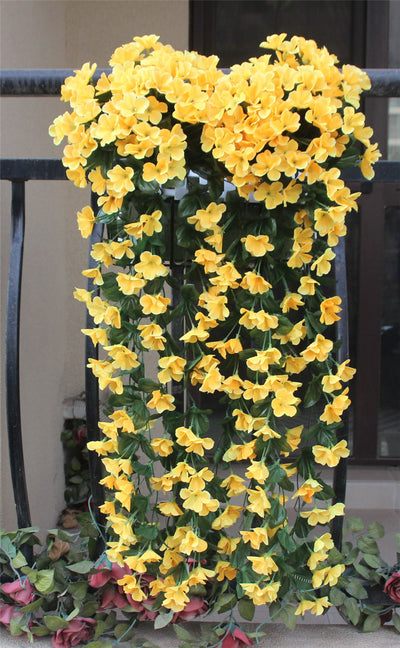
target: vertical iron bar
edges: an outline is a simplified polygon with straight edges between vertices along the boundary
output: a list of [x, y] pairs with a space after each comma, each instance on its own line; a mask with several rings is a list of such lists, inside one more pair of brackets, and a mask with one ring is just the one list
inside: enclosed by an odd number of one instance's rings
[[[89, 358], [98, 358], [98, 350], [89, 336], [85, 336], [85, 382], [86, 404], [86, 417], [87, 437], [88, 441], [99, 441], [99, 391], [97, 379], [92, 372], [87, 366]], [[104, 487], [99, 483], [103, 476], [101, 460], [95, 451], [88, 452], [88, 459], [90, 478], [92, 513], [97, 524], [102, 531], [105, 527], [105, 516], [100, 512], [99, 508], [104, 502]], [[94, 226], [90, 241], [90, 251], [95, 243], [101, 241], [103, 230], [103, 223], [98, 223]], [[87, 285], [87, 291], [94, 291], [95, 296], [99, 294], [99, 289], [94, 283], [92, 279], [88, 278]], [[103, 551], [105, 546], [103, 538], [99, 535], [97, 543], [97, 549], [99, 556]], [[87, 311], [86, 322], [86, 327], [91, 329], [94, 325], [93, 319]], [[92, 268], [97, 265], [89, 252], [89, 260], [88, 267]], [[92, 206], [95, 212], [96, 205], [92, 194]]]
[[[177, 260], [176, 239], [176, 213], [175, 209], [177, 204], [175, 200], [170, 200], [170, 267], [172, 279], [175, 279], [180, 287], [183, 283], [183, 275], [184, 271], [183, 264]], [[175, 405], [178, 412], [183, 412], [184, 408], [184, 390], [182, 384], [172, 380], [171, 392], [175, 399]], [[184, 332], [184, 316], [173, 319], [171, 327], [171, 333], [174, 340], [180, 347], [183, 351], [183, 344], [180, 339]], [[179, 290], [173, 286], [172, 291], [172, 307], [176, 308], [179, 304], [181, 300], [181, 295]]]
[[[347, 288], [346, 265], [345, 238], [340, 238], [337, 246], [335, 250], [336, 254], [335, 262], [336, 294], [340, 296], [342, 301], [341, 306], [342, 310], [341, 317], [336, 326], [336, 335], [338, 340], [341, 340], [341, 345], [338, 351], [337, 360], [340, 364], [348, 358], [349, 350], [348, 323], [348, 297]], [[347, 459], [342, 458], [334, 470], [333, 483], [333, 488], [335, 492], [333, 504], [340, 502], [344, 503], [346, 495], [347, 469]], [[336, 516], [331, 523], [331, 532], [333, 541], [336, 547], [341, 551], [343, 530], [343, 516]], [[348, 412], [345, 412], [343, 419], [343, 427], [341, 431], [338, 435], [338, 439], [348, 441], [349, 435], [349, 421]]]
[[[11, 473], [17, 517], [18, 528], [31, 527], [31, 520], [26, 482], [23, 452], [21, 420], [20, 395], [19, 345], [20, 335], [20, 310], [25, 221], [25, 181], [12, 181], [11, 220], [11, 238], [8, 285], [7, 302], [6, 347], [6, 393], [8, 433]], [[32, 548], [27, 548], [29, 553]]]

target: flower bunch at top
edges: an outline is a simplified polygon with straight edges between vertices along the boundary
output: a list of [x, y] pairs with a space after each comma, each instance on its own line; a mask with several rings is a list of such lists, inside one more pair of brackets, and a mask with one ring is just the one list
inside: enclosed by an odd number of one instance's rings
[[[331, 270], [338, 239], [346, 234], [345, 215], [357, 207], [356, 199], [340, 177], [342, 167], [359, 164], [367, 178], [379, 153], [370, 140], [372, 133], [358, 109], [360, 93], [370, 84], [365, 74], [351, 65], [338, 70], [335, 58], [310, 40], [274, 35], [261, 45], [274, 52], [233, 67], [228, 75], [217, 70], [217, 58], [176, 51], [150, 36], [135, 39], [112, 54], [110, 73], [93, 82], [94, 66], [86, 65], [66, 81], [61, 94], [73, 109], [56, 119], [50, 130], [57, 144], [67, 135], [63, 159], [69, 178], [82, 187], [89, 179], [100, 207], [96, 215], [89, 206], [78, 213], [78, 224], [84, 238], [90, 235], [95, 223], [106, 223], [107, 234], [92, 246], [93, 266], [82, 273], [92, 281], [91, 290], [77, 289], [74, 296], [85, 303], [95, 325], [83, 332], [103, 348], [103, 358], [89, 361], [101, 388], [111, 390], [109, 421], [98, 424], [104, 437], [88, 446], [102, 457], [109, 497], [102, 507], [109, 526], [108, 559], [130, 570], [119, 583], [137, 604], [151, 598], [169, 621], [200, 597], [217, 610], [242, 601], [241, 611], [249, 618], [254, 605], [268, 604], [277, 616], [283, 608], [292, 619], [308, 610], [319, 615], [329, 607], [329, 589], [339, 583], [345, 568], [327, 531], [315, 532], [345, 512], [343, 503], [329, 504], [333, 491], [320, 474], [323, 466], [333, 467], [349, 454], [346, 442], [338, 436], [343, 413], [350, 405], [348, 384], [354, 373], [347, 360], [337, 362], [332, 327], [340, 318], [341, 300], [332, 289]], [[295, 522], [288, 520], [289, 495], [295, 510]], [[148, 357], [156, 359], [157, 369], [149, 376]], [[181, 276], [177, 278], [172, 259], [181, 262]], [[171, 200], [171, 188], [182, 195], [178, 202]]]

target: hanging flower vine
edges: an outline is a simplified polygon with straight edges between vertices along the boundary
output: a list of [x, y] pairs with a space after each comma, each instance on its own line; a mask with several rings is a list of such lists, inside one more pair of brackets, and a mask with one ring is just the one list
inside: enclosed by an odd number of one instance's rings
[[[340, 317], [341, 303], [330, 274], [337, 243], [346, 233], [345, 214], [357, 209], [356, 198], [340, 177], [342, 168], [359, 165], [365, 178], [373, 178], [372, 164], [381, 156], [359, 109], [361, 91], [370, 87], [367, 75], [352, 65], [337, 66], [337, 58], [311, 41], [282, 34], [268, 37], [260, 46], [268, 52], [232, 68], [227, 75], [217, 68], [218, 59], [163, 46], [155, 35], [139, 37], [117, 49], [110, 59], [111, 72], [93, 81], [96, 66], [87, 63], [63, 84], [62, 97], [73, 109], [56, 118], [49, 131], [58, 145], [67, 136], [63, 160], [69, 179], [82, 188], [89, 182], [98, 198], [98, 213], [87, 205], [77, 215], [82, 237], [89, 237], [95, 222], [105, 222], [108, 234], [92, 246], [91, 255], [98, 265], [81, 273], [100, 287], [101, 297], [79, 287], [75, 293], [94, 319], [95, 327], [82, 331], [103, 348], [101, 358], [89, 360], [101, 389], [110, 389], [108, 421], [99, 424], [104, 438], [88, 445], [102, 457], [108, 496], [101, 508], [108, 525], [107, 559], [124, 571], [118, 582], [137, 607], [138, 618], [158, 618], [158, 626], [206, 612], [232, 610], [238, 601], [241, 616], [251, 620], [255, 606], [268, 604], [271, 614], [292, 625], [298, 615], [323, 613], [330, 605], [330, 588], [340, 584], [345, 567], [325, 525], [345, 512], [343, 503], [330, 504], [334, 492], [321, 476], [323, 466], [334, 467], [349, 454], [346, 442], [338, 438], [343, 413], [350, 405], [348, 383], [355, 372], [348, 362], [336, 362], [333, 326]], [[173, 272], [179, 262], [182, 281]], [[242, 633], [230, 625], [229, 636]]]

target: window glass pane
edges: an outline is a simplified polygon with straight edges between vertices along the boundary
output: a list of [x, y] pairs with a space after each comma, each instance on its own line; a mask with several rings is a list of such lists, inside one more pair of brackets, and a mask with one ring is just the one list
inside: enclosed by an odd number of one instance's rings
[[378, 430], [378, 451], [381, 457], [400, 457], [400, 207], [390, 207], [385, 210], [385, 238], [382, 312], [381, 343], [381, 365], [380, 406]]

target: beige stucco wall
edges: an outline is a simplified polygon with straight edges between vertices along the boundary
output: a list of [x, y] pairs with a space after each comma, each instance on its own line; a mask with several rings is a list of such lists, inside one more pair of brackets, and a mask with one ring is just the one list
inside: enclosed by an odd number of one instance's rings
[[[73, 286], [85, 287], [80, 271], [86, 268], [88, 249], [76, 228], [75, 213], [88, 201], [88, 193], [67, 182], [29, 182], [27, 186], [26, 236], [22, 293], [21, 334], [21, 393], [25, 459], [33, 524], [43, 529], [53, 527], [63, 504], [63, 476], [62, 451], [59, 439], [62, 426], [62, 403], [64, 399], [78, 395], [84, 387], [83, 346], [84, 307], [72, 299]], [[0, 0], [0, 62], [2, 69], [23, 68], [78, 68], [86, 61], [97, 62], [99, 67], [107, 67], [109, 56], [118, 45], [131, 40], [133, 36], [151, 33], [160, 34], [162, 41], [181, 49], [188, 46], [188, 0]], [[0, 103], [0, 157], [61, 157], [61, 150], [54, 147], [47, 133], [50, 122], [67, 107], [56, 98], [1, 98]], [[4, 373], [2, 360], [0, 526], [10, 529], [15, 528], [16, 522], [8, 465], [4, 399]], [[1, 347], [4, 352], [4, 336], [5, 300], [8, 269], [10, 190], [8, 183], [1, 181]]]

